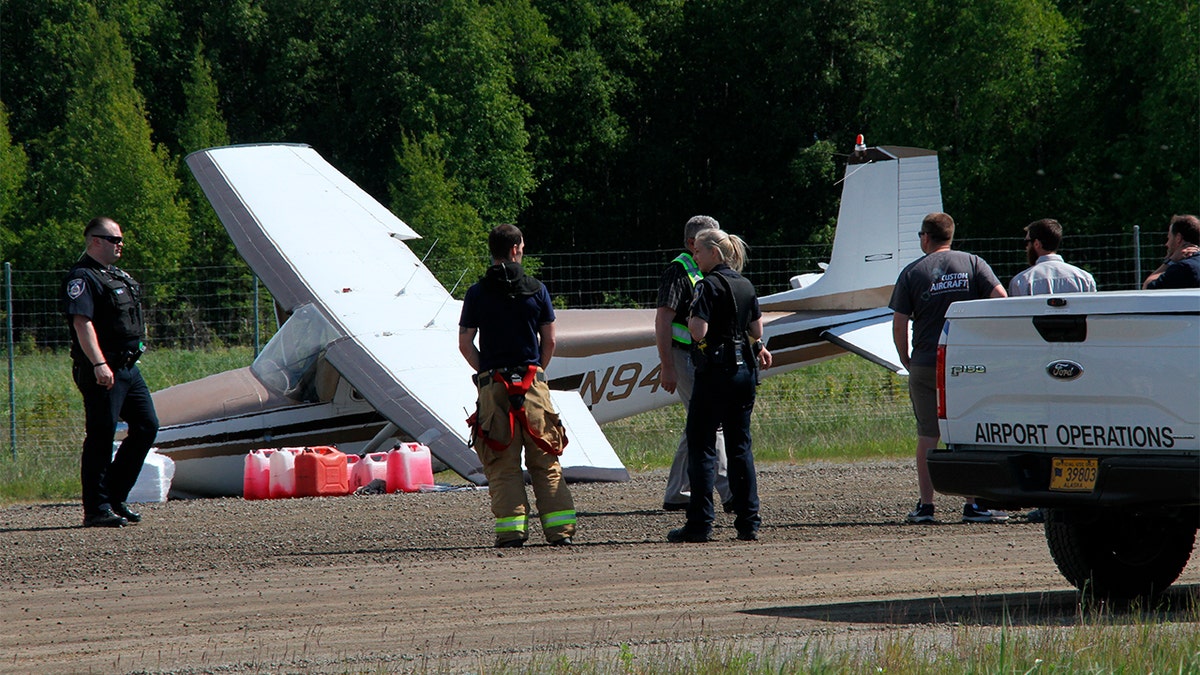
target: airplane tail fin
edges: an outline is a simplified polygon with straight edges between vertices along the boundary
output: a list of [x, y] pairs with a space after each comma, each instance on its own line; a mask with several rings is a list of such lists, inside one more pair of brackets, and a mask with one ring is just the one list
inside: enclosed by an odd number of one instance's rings
[[876, 308], [888, 305], [892, 287], [899, 273], [907, 264], [921, 255], [918, 233], [924, 215], [942, 210], [937, 152], [925, 149], [895, 146], [864, 147], [860, 145], [849, 159], [844, 178], [836, 231], [830, 260], [822, 273], [804, 274], [792, 278], [790, 290], [760, 298], [763, 311], [834, 310], [855, 310]]

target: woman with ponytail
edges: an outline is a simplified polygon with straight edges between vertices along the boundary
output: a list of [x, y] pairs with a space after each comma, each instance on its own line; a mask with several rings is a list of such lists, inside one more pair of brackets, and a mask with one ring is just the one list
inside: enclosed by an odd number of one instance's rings
[[750, 417], [754, 406], [759, 368], [769, 368], [773, 359], [764, 344], [762, 315], [753, 285], [739, 273], [747, 259], [745, 241], [717, 228], [697, 234], [695, 259], [705, 276], [696, 286], [688, 326], [693, 339], [693, 360], [696, 365], [695, 383], [686, 425], [689, 453], [690, 498], [685, 526], [668, 532], [668, 542], [709, 542], [715, 517], [713, 497], [716, 460], [716, 433], [719, 426], [724, 432], [732, 507], [737, 540], [757, 541], [760, 522], [756, 478], [751, 444]]

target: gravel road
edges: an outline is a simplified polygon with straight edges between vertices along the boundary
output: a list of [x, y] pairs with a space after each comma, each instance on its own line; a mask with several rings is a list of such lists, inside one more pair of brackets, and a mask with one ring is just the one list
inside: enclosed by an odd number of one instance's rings
[[[682, 514], [659, 511], [665, 471], [636, 474], [629, 483], [572, 486], [581, 521], [576, 547], [545, 547], [538, 530], [524, 549], [495, 550], [485, 490], [249, 502], [238, 499], [179, 501], [143, 505], [144, 523], [117, 530], [81, 529], [78, 504], [17, 505], [0, 509], [0, 558], [8, 579], [1, 592], [0, 672], [231, 672], [480, 672], [499, 664], [594, 659], [611, 664], [620, 652], [689, 655], [699, 643], [748, 649], [797, 647], [815, 639], [863, 645], [883, 634], [909, 630], [922, 639], [943, 639], [955, 625], [1071, 625], [1076, 615], [1076, 595], [1055, 570], [1038, 524], [960, 524], [958, 500], [939, 497], [939, 525], [903, 525], [915, 496], [915, 471], [910, 461], [759, 466], [764, 527], [761, 542], [736, 542], [730, 516], [720, 515], [714, 543], [668, 544], [664, 533], [682, 522]], [[1177, 592], [1197, 594], [1200, 572], [1194, 561], [1177, 584]]]

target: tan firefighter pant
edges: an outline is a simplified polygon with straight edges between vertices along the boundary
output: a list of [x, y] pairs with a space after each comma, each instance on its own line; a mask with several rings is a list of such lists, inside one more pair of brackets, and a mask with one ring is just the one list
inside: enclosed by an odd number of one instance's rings
[[[576, 516], [572, 497], [565, 481], [557, 457], [542, 450], [528, 431], [517, 422], [514, 426], [514, 433], [509, 433], [509, 399], [503, 383], [485, 382], [479, 387], [478, 434], [474, 440], [474, 446], [488, 480], [492, 511], [495, 518], [496, 543], [527, 539], [529, 508], [521, 462], [522, 447], [536, 501], [536, 506], [546, 540], [550, 542], [575, 535]], [[526, 394], [525, 411], [531, 427], [555, 447], [561, 449], [563, 440], [562, 429], [549, 397], [549, 387], [540, 377]], [[492, 450], [485, 441], [485, 435], [497, 442], [506, 444], [505, 450]]]

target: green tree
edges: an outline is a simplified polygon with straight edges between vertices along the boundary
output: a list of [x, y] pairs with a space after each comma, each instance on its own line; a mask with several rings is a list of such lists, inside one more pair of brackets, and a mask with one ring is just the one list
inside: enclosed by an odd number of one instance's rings
[[1192, 1], [1158, 0], [1133, 5], [1107, 0], [1088, 2], [1062, 0], [1063, 11], [1080, 27], [1081, 44], [1074, 55], [1061, 121], [1055, 132], [1062, 144], [1054, 172], [1062, 184], [1060, 208], [1078, 229], [1110, 232], [1140, 224], [1144, 228], [1165, 231], [1170, 214], [1200, 211], [1200, 74], [1200, 52], [1195, 45], [1200, 29], [1200, 5]]
[[520, 0], [505, 3], [512, 62], [515, 66], [515, 90], [530, 107], [527, 123], [538, 185], [519, 221], [537, 242], [539, 248], [563, 250], [607, 240], [600, 234], [614, 222], [622, 222], [629, 201], [613, 178], [630, 135], [629, 113], [638, 99], [637, 84], [652, 60], [644, 19], [626, 3], [607, 0], [583, 0], [567, 3], [542, 1], [533, 6]]
[[179, 265], [187, 243], [188, 225], [186, 209], [178, 199], [179, 184], [174, 174], [174, 165], [164, 147], [153, 142], [141, 95], [134, 86], [133, 64], [114, 21], [102, 20], [93, 6], [80, 4], [67, 24], [43, 24], [41, 38], [56, 45], [62, 64], [70, 73], [63, 125], [37, 141], [37, 162], [31, 178], [38, 207], [22, 233], [21, 248], [24, 267], [64, 267], [79, 253], [83, 225], [95, 215], [109, 215], [121, 223], [132, 244], [126, 249], [125, 267], [152, 266], [171, 270]]
[[65, 116], [66, 97], [62, 95], [68, 87], [69, 73], [62, 65], [61, 50], [55, 40], [47, 39], [48, 27], [64, 24], [71, 20], [71, 6], [79, 3], [75, 0], [0, 0], [0, 83], [5, 103], [9, 111], [10, 133], [24, 144], [44, 136], [62, 123]]
[[659, 245], [676, 246], [681, 226], [691, 214], [709, 213], [753, 244], [805, 241], [829, 220], [830, 198], [809, 199], [815, 193], [837, 195], [833, 180], [820, 184], [797, 183], [800, 178], [813, 179], [815, 174], [791, 171], [796, 162], [806, 163], [814, 143], [827, 140], [848, 151], [860, 126], [856, 121], [870, 65], [876, 57], [874, 26], [869, 16], [873, 3], [863, 0], [797, 3], [786, 0], [698, 0], [658, 6], [648, 26], [652, 50], [658, 55], [640, 86], [639, 108], [629, 116], [638, 121], [620, 167], [637, 210], [625, 217], [637, 232], [653, 232]]
[[893, 34], [883, 36], [895, 51], [871, 73], [868, 100], [871, 132], [875, 138], [904, 139], [899, 144], [939, 149], [944, 204], [957, 219], [970, 225], [970, 236], [1000, 233], [1009, 234], [1031, 220], [1045, 194], [1054, 189], [1039, 178], [1045, 175], [1047, 145], [1057, 140], [1047, 136], [1060, 102], [1061, 78], [1075, 34], [1050, 0], [989, 0], [944, 2], [935, 0], [885, 0], [884, 24], [893, 27]]
[[[184, 154], [211, 147], [227, 145], [230, 141], [226, 124], [219, 109], [219, 93], [201, 42], [197, 42], [193, 55], [190, 79], [184, 82], [182, 87], [185, 108], [177, 135]], [[191, 244], [186, 264], [197, 266], [233, 264], [237, 258], [236, 250], [204, 194], [186, 166], [180, 162], [179, 179], [190, 206]]]
[[445, 158], [447, 170], [457, 183], [466, 202], [472, 205], [486, 222], [513, 221], [527, 202], [526, 195], [534, 186], [532, 158], [528, 151], [529, 136], [525, 128], [525, 118], [529, 106], [513, 93], [514, 69], [496, 26], [493, 13], [486, 12], [477, 0], [444, 0], [422, 28], [423, 53], [417, 65], [417, 73], [426, 88], [426, 94], [414, 103], [422, 113], [420, 132], [438, 134], [446, 148]]
[[279, 93], [268, 75], [268, 62], [275, 39], [270, 33], [272, 26], [270, 19], [272, 4], [269, 0], [194, 0], [176, 5], [183, 31], [195, 37], [188, 45], [193, 50], [196, 38], [203, 40], [205, 56], [211, 64], [213, 78], [222, 96], [222, 106], [231, 139], [260, 142], [276, 140], [266, 128], [273, 127], [273, 111], [279, 106]]
[[23, 188], [27, 177], [28, 159], [22, 147], [14, 142], [9, 130], [9, 117], [6, 107], [0, 101], [0, 261], [8, 261], [11, 248], [16, 242], [16, 235], [13, 225], [14, 218], [18, 217]]
[[391, 188], [391, 210], [403, 215], [407, 223], [419, 223], [422, 239], [407, 242], [415, 253], [426, 260], [427, 265], [443, 285], [461, 297], [487, 265], [487, 231], [477, 210], [461, 198], [461, 189], [456, 180], [447, 175], [441, 140], [435, 133], [418, 140], [403, 137], [396, 158], [400, 176]]
[[395, 159], [405, 136], [420, 139], [435, 133], [441, 140], [447, 176], [454, 179], [460, 196], [488, 221], [515, 220], [534, 182], [525, 121], [527, 106], [513, 91], [514, 71], [500, 18], [504, 10], [476, 0], [420, 0], [398, 3], [388, 0], [277, 0], [249, 1], [200, 0], [180, 11], [203, 33], [232, 139], [260, 142], [287, 141], [309, 143], [375, 197], [385, 199], [397, 170]]
[[193, 35], [186, 33], [180, 21], [178, 0], [92, 0], [102, 19], [114, 22], [119, 29], [135, 68], [134, 85], [142, 95], [148, 119], [153, 120], [155, 138], [173, 152], [178, 152], [176, 133], [185, 104], [179, 83], [188, 80], [191, 63]]

